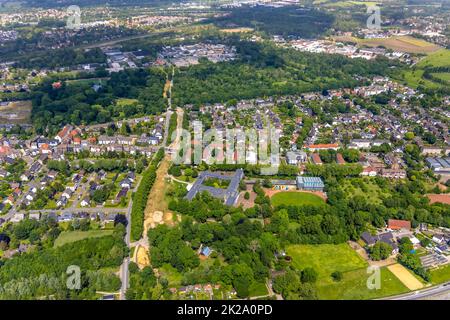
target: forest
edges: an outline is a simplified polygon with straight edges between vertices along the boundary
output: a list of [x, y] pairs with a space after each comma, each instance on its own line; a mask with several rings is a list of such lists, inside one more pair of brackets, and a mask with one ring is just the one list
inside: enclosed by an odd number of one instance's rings
[[269, 35], [280, 35], [286, 37], [290, 36], [302, 38], [311, 38], [319, 36], [326, 32], [332, 25], [334, 21], [334, 17], [327, 13], [313, 9], [307, 8], [301, 8], [297, 6], [289, 6], [277, 8], [262, 6], [243, 6], [231, 10], [230, 14], [213, 19], [212, 22], [222, 28], [233, 27], [247, 27], [254, 28], [259, 31], [263, 31]]
[[[127, 70], [112, 74], [106, 84], [96, 91], [91, 84], [84, 82], [77, 82], [73, 83], [61, 82], [60, 86], [56, 87], [54, 78], [46, 78], [40, 85], [33, 89], [33, 101], [32, 118], [36, 131], [42, 134], [48, 128], [50, 134], [55, 134], [61, 126], [69, 122], [76, 125], [102, 123], [127, 118], [159, 113], [164, 110], [165, 105], [162, 96], [162, 90], [165, 80], [165, 76], [160, 69], [143, 69]], [[116, 100], [121, 98], [135, 99], [135, 102], [124, 105], [117, 105]]]
[[384, 75], [392, 71], [391, 66], [400, 66], [396, 63], [385, 59], [376, 59], [369, 65], [362, 59], [350, 59], [340, 55], [312, 54], [299, 52], [292, 49], [281, 49], [266, 45], [242, 41], [234, 42], [229, 43], [235, 46], [239, 55], [239, 59], [226, 63], [217, 63], [205, 62], [198, 65], [180, 69], [176, 74], [172, 95], [174, 103], [181, 105], [191, 103], [197, 105], [206, 103], [227, 102], [233, 99], [249, 99], [258, 97], [296, 94], [355, 86], [364, 84], [355, 79], [356, 75], [363, 77], [371, 77], [375, 75]]
[[[51, 297], [57, 299], [93, 299], [97, 297], [96, 291], [117, 291], [120, 287], [120, 279], [112, 272], [110, 268], [118, 268], [129, 251], [123, 241], [124, 227], [116, 228], [114, 235], [82, 240], [71, 243], [55, 248], [48, 244], [41, 247], [37, 245], [27, 253], [23, 253], [8, 260], [0, 260], [0, 299], [47, 299]], [[13, 232], [12, 237], [20, 239], [32, 239], [32, 243], [39, 242], [35, 236], [43, 230], [44, 225], [32, 220], [24, 220]], [[73, 265], [78, 266], [81, 271], [81, 288], [74, 290], [68, 289], [66, 283], [68, 276], [66, 272], [68, 267]], [[54, 238], [58, 233], [51, 231], [58, 227], [54, 225], [48, 234]]]

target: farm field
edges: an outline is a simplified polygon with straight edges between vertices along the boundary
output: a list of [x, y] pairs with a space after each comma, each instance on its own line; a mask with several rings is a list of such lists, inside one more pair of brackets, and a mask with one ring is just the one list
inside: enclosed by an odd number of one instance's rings
[[384, 46], [385, 48], [394, 50], [395, 51], [400, 51], [410, 53], [425, 54], [432, 53], [438, 51], [440, 47], [426, 41], [407, 36], [400, 36], [396, 37], [377, 39], [357, 39], [357, 43], [360, 45], [372, 47]]
[[310, 193], [302, 192], [289, 191], [285, 192], [280, 192], [273, 195], [271, 199], [273, 206], [288, 205], [315, 205], [320, 206], [325, 204], [324, 200], [320, 197], [316, 195]]
[[30, 123], [30, 120], [32, 105], [31, 101], [14, 101], [16, 102], [11, 102], [5, 106], [0, 106], [0, 124], [8, 124], [12, 123], [15, 124], [26, 124]]
[[106, 236], [113, 234], [114, 230], [92, 230], [88, 231], [66, 231], [61, 233], [55, 241], [54, 246], [55, 247], [59, 247], [72, 242], [83, 240], [89, 238], [96, 238]]
[[440, 47], [424, 40], [415, 38], [408, 36], [399, 36], [395, 37], [385, 38], [363, 39], [349, 36], [341, 36], [337, 37], [333, 37], [334, 41], [352, 42], [357, 44], [361, 47], [377, 47], [381, 46], [395, 51], [399, 51], [416, 54], [424, 54], [433, 55], [444, 50], [440, 48]]
[[[317, 289], [319, 299], [370, 299], [403, 293], [410, 291], [385, 267], [381, 268], [381, 288], [377, 290], [369, 290], [366, 283], [369, 276], [366, 270], [367, 264], [347, 243], [335, 245], [328, 244], [318, 245], [295, 245], [287, 247], [287, 254], [292, 257], [292, 265], [297, 269], [301, 270], [307, 267], [312, 267], [318, 272]], [[339, 271], [343, 273], [343, 279], [337, 282], [332, 279], [330, 274], [335, 271]]]
[[334, 2], [326, 0], [318, 0], [313, 2], [315, 3], [313, 4], [324, 4], [324, 6], [329, 7], [339, 7], [344, 8], [342, 7], [360, 6], [364, 5], [368, 7], [377, 5], [380, 2], [372, 1], [340, 1]]

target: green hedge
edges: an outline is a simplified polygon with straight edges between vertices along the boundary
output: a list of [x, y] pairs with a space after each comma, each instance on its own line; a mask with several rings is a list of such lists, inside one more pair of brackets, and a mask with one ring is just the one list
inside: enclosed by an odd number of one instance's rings
[[143, 231], [144, 223], [144, 213], [149, 193], [155, 181], [156, 177], [156, 172], [159, 162], [163, 159], [164, 155], [164, 150], [162, 147], [157, 153], [151, 163], [149, 167], [144, 171], [142, 179], [140, 184], [136, 192], [133, 196], [133, 205], [131, 215], [131, 237], [132, 241], [136, 241], [140, 239], [142, 235]]

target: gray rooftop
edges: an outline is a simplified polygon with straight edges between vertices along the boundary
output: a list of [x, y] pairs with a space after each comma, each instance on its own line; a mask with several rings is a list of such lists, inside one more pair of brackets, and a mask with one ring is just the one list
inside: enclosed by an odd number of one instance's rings
[[[206, 171], [200, 173], [198, 178], [193, 185], [187, 194], [185, 198], [190, 201], [200, 192], [206, 191], [214, 197], [224, 200], [226, 205], [230, 206], [234, 205], [239, 195], [239, 191], [238, 190], [240, 182], [244, 176], [244, 173], [242, 169], [238, 169], [233, 176], [223, 175], [216, 173]], [[207, 178], [214, 178], [224, 180], [230, 180], [230, 184], [228, 185], [227, 189], [216, 188], [208, 186], [204, 186], [203, 183]]]

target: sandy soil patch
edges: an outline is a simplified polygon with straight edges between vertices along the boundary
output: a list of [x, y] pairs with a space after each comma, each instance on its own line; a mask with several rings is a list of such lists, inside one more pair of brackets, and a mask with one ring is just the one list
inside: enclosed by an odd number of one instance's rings
[[423, 284], [411, 274], [409, 270], [408, 270], [403, 266], [397, 263], [398, 264], [391, 265], [387, 267], [408, 289], [413, 290], [417, 290], [422, 288]]
[[140, 245], [138, 245], [135, 250], [135, 256], [133, 260], [137, 264], [140, 269], [142, 269], [145, 267], [150, 265], [150, 262], [148, 252], [146, 248]]
[[[254, 202], [257, 196], [255, 192], [253, 192], [251, 184], [246, 186], [247, 187], [246, 191], [242, 191], [240, 194], [237, 205], [239, 207], [241, 204], [245, 210], [249, 208], [254, 207]], [[244, 197], [246, 192], [249, 192], [250, 196], [250, 197], [247, 201]]]
[[253, 28], [250, 28], [242, 27], [240, 28], [232, 28], [220, 29], [221, 32], [230, 33], [236, 33], [245, 32], [249, 32], [253, 31]]
[[[144, 231], [144, 235], [145, 239], [149, 229], [155, 228], [158, 224], [166, 223], [172, 226], [174, 221], [172, 213], [168, 212], [168, 205], [165, 200], [165, 195], [167, 183], [166, 178], [170, 164], [170, 156], [166, 155], [157, 170], [157, 176], [154, 184], [150, 192], [145, 210]], [[184, 111], [180, 108], [177, 108], [177, 128], [181, 129], [182, 125]], [[174, 148], [180, 142], [180, 136], [178, 135], [170, 148]], [[181, 217], [177, 217], [177, 221], [181, 221]]]

